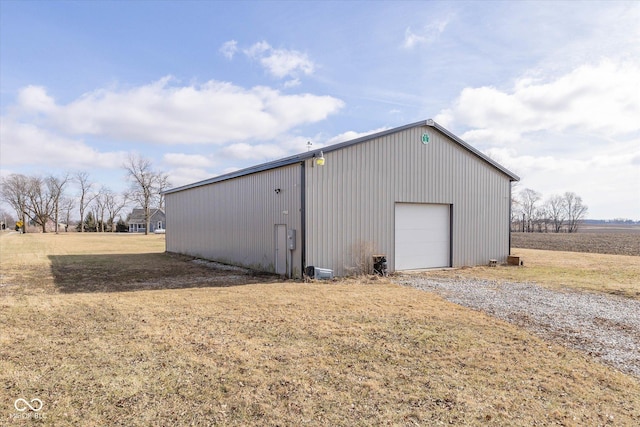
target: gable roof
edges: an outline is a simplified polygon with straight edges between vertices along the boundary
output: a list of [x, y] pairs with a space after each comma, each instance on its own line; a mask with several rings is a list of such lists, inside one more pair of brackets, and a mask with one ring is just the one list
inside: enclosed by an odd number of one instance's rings
[[[129, 216], [128, 223], [145, 223], [144, 209], [140, 208], [134, 208]], [[157, 209], [150, 209], [150, 218], [159, 213], [165, 214], [163, 210], [155, 208]]]
[[301, 162], [307, 159], [313, 158], [321, 153], [327, 153], [372, 140], [381, 137], [416, 127], [422, 127], [427, 126], [436, 130], [451, 139], [458, 144], [496, 169], [508, 176], [511, 181], [520, 181], [519, 177], [489, 157], [467, 143], [431, 119], [428, 119], [368, 135], [362, 137], [298, 154], [288, 157], [250, 167], [190, 184], [178, 187], [164, 191], [163, 194], [168, 194], [227, 180], [251, 174], [268, 170]]

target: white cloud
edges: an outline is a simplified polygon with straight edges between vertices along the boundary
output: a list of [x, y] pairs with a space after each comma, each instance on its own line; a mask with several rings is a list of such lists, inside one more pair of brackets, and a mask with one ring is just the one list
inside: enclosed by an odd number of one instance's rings
[[292, 77], [295, 80], [300, 73], [307, 75], [313, 74], [315, 66], [313, 62], [308, 58], [307, 54], [295, 50], [279, 49], [274, 49], [264, 40], [253, 45], [244, 51], [248, 57], [259, 61], [264, 68], [272, 75], [278, 78]]
[[231, 40], [226, 42], [221, 46], [219, 50], [226, 58], [230, 60], [233, 59], [233, 58], [235, 54], [238, 50], [237, 41], [235, 40]]
[[121, 151], [111, 152], [101, 152], [91, 147], [81, 140], [64, 137], [40, 128], [32, 124], [19, 123], [8, 117], [3, 117], [0, 129], [0, 152], [2, 152], [2, 168], [9, 166], [34, 165], [43, 166], [60, 165], [67, 169], [106, 168], [120, 168], [126, 158], [126, 153]]
[[56, 107], [54, 99], [47, 94], [45, 87], [30, 85], [21, 90], [18, 95], [18, 105], [20, 105], [24, 111], [27, 111], [31, 113], [49, 113], [55, 110]]
[[257, 58], [261, 57], [264, 53], [269, 51], [273, 48], [265, 41], [261, 41], [254, 44], [248, 48], [243, 51], [248, 57], [253, 58]]
[[196, 167], [180, 167], [169, 170], [168, 174], [170, 178], [172, 188], [178, 187], [211, 178], [214, 174], [209, 171], [208, 170]]
[[307, 75], [311, 74], [314, 69], [313, 63], [308, 59], [307, 55], [296, 51], [278, 50], [273, 50], [269, 56], [263, 57], [261, 59], [261, 63], [275, 76], [281, 78], [292, 75], [297, 71], [299, 71]]
[[274, 144], [257, 144], [253, 145], [245, 143], [236, 143], [223, 148], [220, 152], [221, 155], [232, 159], [246, 160], [269, 161], [284, 157], [289, 153], [281, 146]]
[[163, 154], [163, 161], [168, 165], [175, 167], [179, 167], [200, 168], [209, 167], [213, 166], [215, 162], [210, 158], [206, 156], [197, 154], [169, 153]]
[[[545, 54], [537, 68], [531, 71], [533, 75], [550, 70], [570, 70], [586, 63], [596, 62], [604, 57], [635, 61], [640, 55], [640, 24], [640, 8], [638, 2], [626, 2], [591, 2], [588, 7], [577, 6], [572, 2], [556, 2], [553, 8], [541, 8], [534, 2], [529, 3], [527, 8], [523, 9], [527, 15], [534, 14], [548, 26], [554, 37], [543, 37]], [[514, 37], [533, 37], [538, 41], [541, 37], [527, 25], [523, 25], [530, 21], [529, 15], [515, 24], [521, 33]]]
[[640, 169], [634, 162], [634, 157], [640, 156], [640, 140], [637, 139], [628, 143], [599, 147], [569, 158], [543, 153], [521, 153], [511, 148], [491, 148], [485, 152], [501, 164], [520, 175], [521, 179], [520, 188], [532, 188], [542, 193], [545, 198], [568, 191], [576, 192], [589, 207], [588, 218], [607, 219], [615, 216], [639, 220], [640, 204]]
[[297, 79], [292, 79], [285, 82], [283, 85], [284, 88], [291, 88], [295, 87], [300, 86], [301, 82], [300, 80], [296, 78]]
[[640, 130], [640, 78], [640, 66], [636, 63], [604, 60], [595, 65], [584, 65], [562, 76], [544, 82], [526, 78], [517, 80], [512, 90], [507, 91], [492, 87], [467, 88], [462, 91], [452, 108], [444, 110], [434, 119], [447, 127], [457, 123], [473, 128], [464, 136], [471, 137], [478, 133], [485, 137], [496, 134], [496, 142], [506, 143], [526, 133], [544, 131], [566, 132], [577, 131], [606, 137], [626, 135]]
[[407, 49], [411, 49], [420, 44], [430, 44], [436, 41], [445, 30], [451, 19], [450, 17], [433, 21], [427, 24], [418, 30], [414, 31], [411, 27], [406, 27], [403, 43], [403, 47]]
[[522, 187], [530, 187], [546, 195], [575, 190], [590, 208], [589, 218], [606, 218], [616, 216], [638, 219], [640, 208], [640, 170], [633, 160], [640, 156], [640, 79], [640, 62], [605, 59], [593, 64], [583, 65], [561, 75], [544, 79], [525, 77], [517, 79], [510, 90], [493, 87], [465, 88], [451, 107], [443, 110], [434, 119], [444, 126], [456, 131], [464, 140], [481, 149], [522, 178]]
[[212, 80], [200, 85], [174, 86], [172, 77], [166, 77], [147, 85], [121, 90], [103, 89], [85, 94], [66, 105], [59, 105], [41, 88], [28, 87], [22, 90], [18, 98], [19, 104], [14, 110], [21, 117], [39, 113], [38, 125], [45, 126], [67, 135], [94, 135], [114, 140], [174, 144], [218, 144], [257, 138], [268, 140], [296, 126], [320, 121], [341, 109], [344, 104], [337, 98], [307, 94], [284, 95], [277, 90], [261, 86], [246, 89], [229, 83]]
[[330, 138], [325, 142], [325, 145], [331, 145], [352, 140], [369, 135], [390, 129], [386, 127], [381, 127], [383, 128], [379, 128], [363, 132], [349, 131], [344, 132], [340, 134]]

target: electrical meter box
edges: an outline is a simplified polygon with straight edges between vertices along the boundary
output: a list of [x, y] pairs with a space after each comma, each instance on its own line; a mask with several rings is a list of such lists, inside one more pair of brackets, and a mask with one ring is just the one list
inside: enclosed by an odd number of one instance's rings
[[296, 230], [294, 229], [291, 229], [287, 230], [287, 245], [289, 250], [295, 250], [296, 244]]

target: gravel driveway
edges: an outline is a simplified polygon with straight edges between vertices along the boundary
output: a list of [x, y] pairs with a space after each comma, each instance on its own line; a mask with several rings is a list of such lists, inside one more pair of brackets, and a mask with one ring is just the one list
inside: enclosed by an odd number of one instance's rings
[[567, 290], [552, 290], [530, 283], [500, 283], [485, 280], [451, 279], [406, 276], [396, 280], [401, 284], [436, 293], [454, 303], [476, 309], [529, 330], [546, 339], [551, 339], [564, 345], [581, 350], [622, 371], [640, 378], [640, 301], [611, 295], [586, 293]]

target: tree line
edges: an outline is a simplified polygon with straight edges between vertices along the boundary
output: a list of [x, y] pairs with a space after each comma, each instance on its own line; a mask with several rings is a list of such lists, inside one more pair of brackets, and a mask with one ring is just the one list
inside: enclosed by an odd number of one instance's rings
[[[164, 208], [164, 197], [162, 192], [171, 186], [167, 174], [154, 169], [150, 160], [131, 153], [122, 166], [126, 174], [126, 179], [129, 185], [128, 190], [118, 194], [108, 187], [94, 182], [87, 171], [67, 172], [61, 175], [31, 176], [20, 174], [11, 174], [1, 179], [0, 198], [11, 206], [17, 216], [16, 225], [20, 226], [22, 232], [27, 232], [27, 224], [33, 224], [44, 233], [48, 232], [47, 227], [53, 225], [55, 233], [58, 233], [60, 224], [64, 224], [66, 232], [71, 221], [72, 212], [78, 212], [80, 220], [78, 231], [108, 231], [115, 232], [117, 228], [114, 222], [125, 208], [133, 206], [144, 209], [146, 226], [145, 234], [148, 234], [151, 208]], [[78, 191], [74, 195], [70, 195], [68, 189], [74, 183]]]
[[532, 189], [525, 188], [512, 197], [511, 231], [532, 232], [552, 232], [557, 233], [564, 232], [575, 233], [588, 212], [588, 207], [583, 203], [582, 198], [573, 192], [566, 192], [562, 194], [555, 194], [543, 199], [542, 194]]

